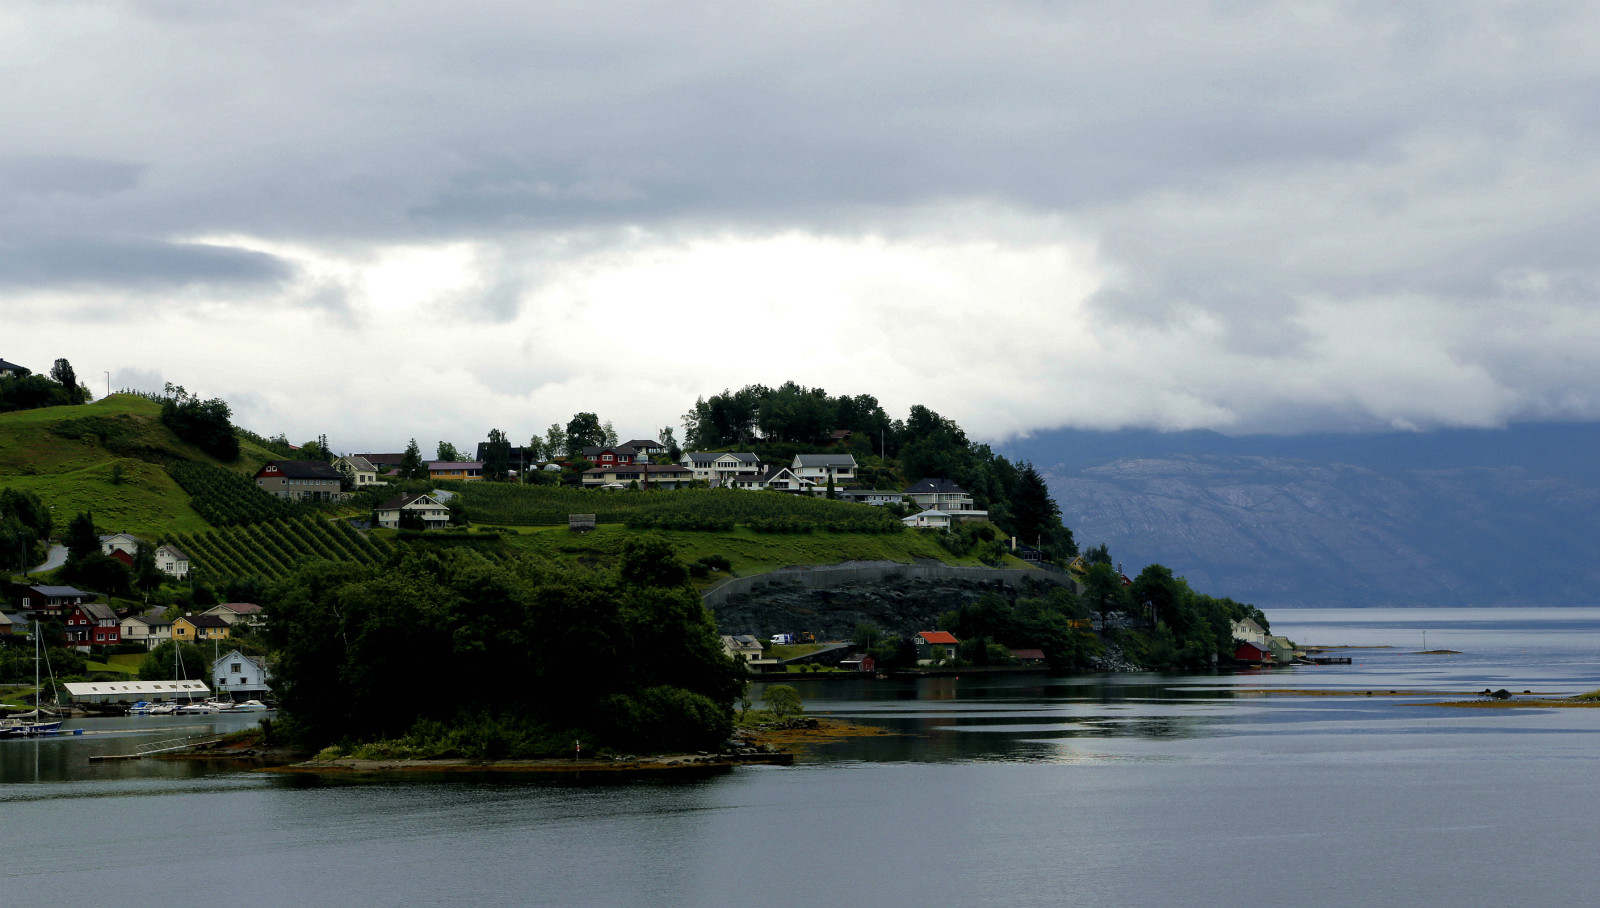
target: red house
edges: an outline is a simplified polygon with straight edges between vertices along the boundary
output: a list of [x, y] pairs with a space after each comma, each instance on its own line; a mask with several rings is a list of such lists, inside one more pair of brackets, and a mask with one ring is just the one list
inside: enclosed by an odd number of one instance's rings
[[1239, 662], [1254, 664], [1270, 664], [1273, 660], [1270, 650], [1254, 643], [1246, 642], [1240, 642], [1235, 651], [1234, 659]]
[[66, 637], [69, 645], [82, 645], [102, 646], [120, 643], [120, 622], [114, 610], [107, 605], [96, 603], [82, 603], [73, 606], [66, 616]]

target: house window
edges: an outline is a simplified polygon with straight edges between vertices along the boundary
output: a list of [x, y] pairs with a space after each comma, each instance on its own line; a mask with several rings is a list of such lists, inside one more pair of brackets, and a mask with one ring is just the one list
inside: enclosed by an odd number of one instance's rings
[[234, 674], [239, 674], [242, 670], [242, 665], [239, 663], [234, 663], [230, 665], [230, 672]]

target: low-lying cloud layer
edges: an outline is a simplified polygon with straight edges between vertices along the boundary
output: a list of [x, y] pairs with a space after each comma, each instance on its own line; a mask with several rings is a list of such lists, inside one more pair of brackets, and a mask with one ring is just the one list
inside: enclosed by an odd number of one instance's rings
[[9, 3], [0, 16], [0, 276], [0, 356], [41, 370], [68, 355], [81, 375], [138, 385], [167, 380], [232, 401], [246, 426], [356, 448], [481, 439], [492, 425], [519, 437], [589, 408], [633, 435], [674, 423], [696, 396], [753, 382], [801, 381], [840, 393], [875, 392], [893, 411], [921, 401], [991, 438], [1059, 425], [1281, 431], [1488, 426], [1518, 419], [1600, 419], [1596, 243], [1600, 174], [1588, 160], [1600, 136], [1600, 26], [1589, 4], [1043, 4], [875, 3], [770, 5], [289, 2], [254, 6], [131, 1], [117, 4]]

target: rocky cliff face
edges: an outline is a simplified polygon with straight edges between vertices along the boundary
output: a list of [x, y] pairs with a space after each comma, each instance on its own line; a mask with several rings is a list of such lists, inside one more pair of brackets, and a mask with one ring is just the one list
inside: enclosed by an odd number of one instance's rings
[[1082, 547], [1105, 541], [1130, 575], [1152, 561], [1168, 566], [1199, 590], [1264, 606], [1499, 605], [1593, 604], [1600, 576], [1600, 477], [1505, 463], [1432, 469], [1409, 464], [1392, 467], [1298, 458], [1233, 454], [1179, 454], [1159, 456], [1125, 456], [1089, 466], [1058, 464], [1043, 471]]

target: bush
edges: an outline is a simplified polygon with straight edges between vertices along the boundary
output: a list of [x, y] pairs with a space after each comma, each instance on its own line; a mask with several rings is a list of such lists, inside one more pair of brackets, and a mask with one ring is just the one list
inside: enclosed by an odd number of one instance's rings
[[644, 689], [633, 695], [615, 694], [598, 703], [598, 718], [606, 743], [617, 748], [647, 752], [673, 752], [718, 749], [732, 731], [731, 712], [705, 696], [678, 687], [661, 686]]

